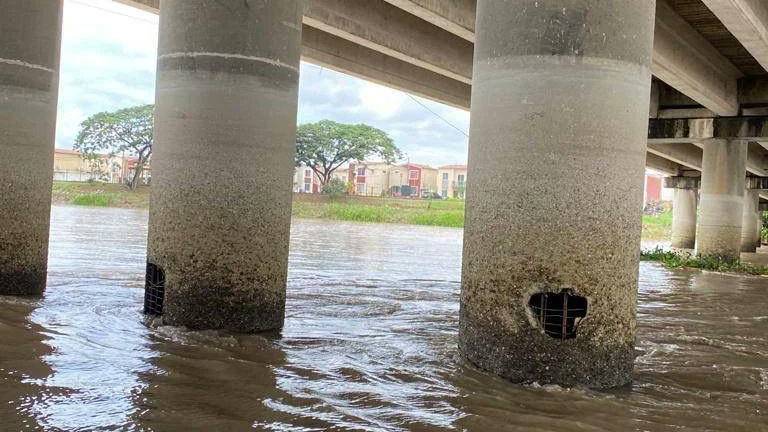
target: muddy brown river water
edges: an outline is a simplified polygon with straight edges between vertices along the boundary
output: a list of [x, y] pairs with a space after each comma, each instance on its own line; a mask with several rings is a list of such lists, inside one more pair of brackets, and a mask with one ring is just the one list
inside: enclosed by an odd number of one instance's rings
[[476, 431], [768, 431], [768, 279], [686, 271], [670, 271], [649, 263], [641, 263], [635, 379], [633, 385], [608, 391], [515, 385], [476, 370], [461, 359], [456, 347], [462, 231], [455, 229], [295, 220], [292, 231], [286, 325], [279, 335], [238, 335], [190, 331], [148, 323], [141, 314], [146, 228], [145, 211], [54, 207], [53, 213], [48, 290], [42, 299], [0, 298], [0, 430], [100, 431], [104, 430], [205, 431], [405, 431], [461, 430]]

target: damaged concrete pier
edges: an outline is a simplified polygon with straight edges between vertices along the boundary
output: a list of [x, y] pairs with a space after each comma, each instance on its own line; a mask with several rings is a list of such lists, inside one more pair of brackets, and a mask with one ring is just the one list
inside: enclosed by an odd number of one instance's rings
[[[459, 343], [462, 352], [475, 364], [515, 381], [613, 386], [629, 382], [634, 359], [635, 300], [639, 249], [624, 246], [640, 243], [640, 209], [644, 173], [654, 9], [652, 2], [595, 1], [522, 1], [515, 7], [491, 0], [479, 0], [478, 4], [470, 138], [469, 175], [462, 283]], [[549, 298], [533, 301], [537, 293], [547, 293]], [[573, 200], [574, 195], [590, 199]], [[555, 154], [559, 163], [550, 163]]]

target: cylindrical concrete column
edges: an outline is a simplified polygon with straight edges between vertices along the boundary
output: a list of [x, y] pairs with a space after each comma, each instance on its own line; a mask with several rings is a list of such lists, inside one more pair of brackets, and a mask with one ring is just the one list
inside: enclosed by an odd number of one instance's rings
[[61, 0], [0, 0], [0, 294], [29, 295], [43, 292], [46, 282], [54, 145], [57, 104], [62, 6]]
[[161, 5], [153, 166], [145, 312], [164, 315], [164, 322], [196, 329], [217, 328], [248, 332], [280, 328], [283, 324], [291, 205], [291, 180], [294, 164], [302, 12], [302, 0], [162, 0]]
[[480, 0], [477, 6], [477, 34], [474, 63], [466, 224], [465, 228], [459, 338], [459, 347], [470, 362], [514, 381], [605, 387], [629, 382], [634, 358], [635, 313], [650, 79], [650, 69], [655, 1], [629, 2], [618, 0], [518, 0], [513, 7], [507, 2]]
[[695, 246], [696, 230], [697, 208], [697, 189], [675, 188], [673, 197], [672, 234], [672, 247], [684, 249], [693, 249]]
[[703, 148], [700, 217], [697, 234], [697, 254], [704, 256], [710, 256], [728, 260], [740, 259], [741, 242], [747, 149], [747, 143], [739, 140], [726, 140], [719, 139], [704, 141]]
[[743, 203], [742, 229], [741, 238], [741, 252], [756, 252], [758, 238], [757, 237], [756, 224], [755, 220], [759, 203], [759, 190], [746, 189], [744, 192]]

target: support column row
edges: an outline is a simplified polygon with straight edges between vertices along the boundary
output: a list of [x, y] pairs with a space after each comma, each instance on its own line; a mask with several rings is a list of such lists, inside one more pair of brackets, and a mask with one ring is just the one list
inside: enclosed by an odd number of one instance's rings
[[0, 5], [0, 294], [25, 295], [39, 294], [43, 292], [46, 282], [55, 128], [56, 121], [62, 13], [62, 0], [1, 0]]

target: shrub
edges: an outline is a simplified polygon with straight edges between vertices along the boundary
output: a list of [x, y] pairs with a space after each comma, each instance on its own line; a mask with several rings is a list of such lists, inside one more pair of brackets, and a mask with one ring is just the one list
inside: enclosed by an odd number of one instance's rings
[[323, 186], [322, 193], [327, 195], [332, 198], [338, 198], [346, 194], [347, 190], [347, 186], [345, 182], [339, 179], [335, 178], [329, 181]]
[[738, 260], [732, 260], [714, 256], [698, 256], [687, 253], [680, 253], [672, 251], [666, 251], [660, 248], [658, 248], [648, 251], [642, 251], [640, 256], [641, 260], [661, 262], [666, 268], [693, 268], [721, 272], [728, 272], [743, 273], [755, 275], [764, 275], [768, 274], [768, 267], [743, 263]]

